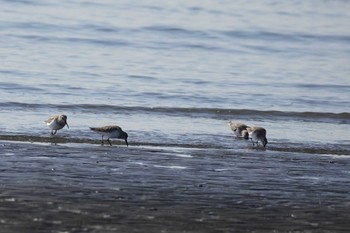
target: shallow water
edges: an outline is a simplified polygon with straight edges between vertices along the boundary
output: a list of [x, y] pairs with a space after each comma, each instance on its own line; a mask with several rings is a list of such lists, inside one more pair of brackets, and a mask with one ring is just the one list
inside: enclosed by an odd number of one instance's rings
[[[2, 198], [1, 221], [9, 232], [22, 231], [29, 223], [35, 231], [104, 232], [116, 229], [136, 232], [147, 225], [150, 231], [159, 229], [156, 223], [185, 223], [178, 228], [164, 226], [165, 232], [217, 230], [227, 231], [232, 224], [238, 229], [264, 229], [267, 215], [275, 223], [265, 230], [316, 230], [348, 229], [345, 221], [348, 199], [347, 187], [338, 187], [348, 176], [346, 166], [350, 149], [350, 68], [349, 1], [297, 1], [279, 2], [267, 0], [261, 1], [179, 1], [166, 3], [162, 1], [105, 1], [101, 2], [81, 1], [2, 1], [0, 17], [0, 118], [1, 164], [6, 164], [1, 171]], [[253, 147], [251, 142], [235, 138], [227, 123], [230, 119], [267, 128], [269, 143], [266, 148]], [[88, 127], [118, 124], [129, 134], [130, 147], [126, 148], [122, 141], [113, 140], [114, 147], [100, 147], [100, 136], [90, 131]], [[43, 121], [57, 113], [67, 113], [70, 129], [64, 128], [53, 137]], [[127, 213], [105, 211], [107, 205], [113, 205], [114, 186], [125, 188], [135, 181], [132, 189], [120, 196], [131, 199], [126, 203], [118, 202], [114, 210], [131, 205]], [[294, 219], [293, 208], [314, 214]], [[142, 186], [148, 189], [150, 197], [140, 205]], [[109, 180], [111, 174], [118, 174], [120, 168], [126, 181]], [[178, 193], [186, 190], [187, 185], [201, 188], [182, 196]], [[209, 190], [202, 192], [207, 178], [216, 184]], [[100, 159], [111, 162], [111, 166], [95, 166]], [[238, 199], [233, 205], [238, 211], [231, 216], [231, 200]], [[285, 186], [280, 175], [296, 185]], [[107, 190], [103, 198], [92, 193], [96, 191]], [[125, 224], [110, 224], [117, 219], [125, 219]], [[162, 211], [153, 211], [158, 205], [167, 207]], [[196, 214], [188, 217], [185, 210], [193, 210]], [[258, 180], [267, 176], [263, 187]], [[171, 200], [177, 197], [180, 203], [171, 204]], [[139, 224], [135, 229], [128, 228], [135, 222]], [[270, 192], [272, 198], [260, 198]], [[174, 215], [163, 215], [170, 212], [172, 206]], [[211, 214], [213, 208], [221, 214]], [[155, 218], [149, 211], [159, 213]], [[64, 214], [56, 220], [56, 213]]]
[[221, 138], [232, 135], [226, 124], [231, 119], [268, 128], [269, 142], [298, 143], [329, 143], [349, 145], [350, 94], [349, 67], [349, 23], [348, 3], [344, 1], [322, 1], [316, 4], [294, 1], [287, 3], [277, 3], [273, 1], [256, 1], [248, 3], [180, 1], [176, 3], [144, 2], [133, 3], [128, 1], [98, 3], [79, 1], [73, 3], [66, 1], [61, 2], [3, 1], [3, 13], [0, 17], [2, 62], [0, 69], [1, 116], [0, 135], [17, 134], [31, 136], [48, 136], [48, 131], [42, 122], [52, 115], [62, 112], [67, 114], [71, 129], [59, 131], [62, 136], [86, 139], [98, 138], [87, 129], [91, 126], [118, 124], [131, 135], [130, 140], [137, 144], [157, 143], [164, 144], [206, 142], [214, 147], [229, 146], [232, 141]]

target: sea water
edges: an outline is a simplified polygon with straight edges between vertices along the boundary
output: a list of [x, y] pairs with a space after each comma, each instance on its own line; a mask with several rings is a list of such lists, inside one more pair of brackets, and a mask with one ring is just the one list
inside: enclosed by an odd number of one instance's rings
[[1, 54], [0, 77], [1, 135], [49, 136], [49, 130], [42, 122], [53, 114], [66, 113], [71, 128], [58, 131], [61, 136], [88, 139], [97, 138], [87, 127], [117, 124], [129, 133], [130, 143], [191, 144], [195, 147], [202, 143], [216, 147], [240, 147], [245, 143], [232, 141], [227, 122], [233, 120], [267, 128], [269, 143], [301, 143], [332, 144], [349, 145], [350, 94], [349, 63], [350, 53], [349, 16], [349, 3], [345, 1], [299, 1], [279, 2], [267, 1], [178, 1], [174, 2], [152, 1], [109, 1], [97, 2], [75, 1], [2, 1], [2, 13], [0, 17], [0, 44]]

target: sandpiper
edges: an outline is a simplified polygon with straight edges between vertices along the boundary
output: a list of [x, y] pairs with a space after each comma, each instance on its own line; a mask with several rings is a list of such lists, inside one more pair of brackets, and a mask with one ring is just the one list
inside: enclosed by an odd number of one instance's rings
[[229, 120], [229, 125], [230, 127], [237, 137], [241, 137], [245, 139], [248, 139], [249, 135], [248, 136], [248, 132], [247, 130], [248, 126], [242, 123], [237, 123], [230, 121]]
[[102, 140], [101, 144], [103, 145], [104, 143], [103, 139], [105, 135], [107, 138], [108, 143], [112, 146], [112, 144], [109, 139], [112, 138], [124, 139], [127, 146], [128, 146], [128, 140], [127, 142], [128, 135], [127, 133], [123, 131], [121, 127], [114, 125], [110, 125], [112, 126], [96, 127], [90, 127], [91, 130], [98, 133], [102, 135]]
[[51, 134], [51, 135], [55, 135], [56, 134], [58, 130], [62, 129], [66, 124], [69, 129], [69, 127], [67, 121], [67, 116], [63, 114], [59, 115], [58, 115], [51, 117], [47, 120], [44, 122], [46, 123], [48, 127], [52, 129]]
[[264, 147], [265, 147], [268, 142], [268, 141], [266, 137], [266, 129], [265, 129], [261, 127], [248, 127], [247, 130], [249, 134], [249, 138], [250, 137], [254, 147], [255, 143], [258, 145], [258, 141], [261, 141]]

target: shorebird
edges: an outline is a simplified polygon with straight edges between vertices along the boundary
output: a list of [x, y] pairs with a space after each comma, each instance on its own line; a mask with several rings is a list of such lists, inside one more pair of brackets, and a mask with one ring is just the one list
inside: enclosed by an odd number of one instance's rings
[[63, 114], [62, 115], [58, 115], [51, 117], [47, 120], [45, 122], [50, 129], [52, 129], [51, 134], [52, 136], [56, 134], [58, 130], [62, 129], [66, 124], [69, 129], [69, 127], [67, 121], [67, 116]]
[[254, 147], [255, 143], [258, 145], [258, 141], [261, 141], [264, 147], [265, 147], [268, 142], [267, 138], [266, 137], [266, 129], [265, 129], [261, 127], [248, 127], [247, 129], [249, 136], [250, 137]]
[[237, 123], [230, 121], [229, 120], [229, 125], [231, 129], [235, 134], [237, 137], [241, 137], [245, 139], [248, 139], [249, 137], [248, 131], [247, 130], [248, 126], [242, 123]]
[[107, 138], [108, 143], [112, 146], [112, 144], [109, 139], [112, 138], [124, 139], [127, 146], [128, 146], [128, 140], [127, 142], [128, 135], [127, 133], [123, 131], [121, 127], [114, 125], [110, 125], [112, 126], [96, 127], [90, 127], [91, 130], [102, 135], [102, 140], [101, 145], [105, 144], [104, 143], [103, 139], [105, 135]]

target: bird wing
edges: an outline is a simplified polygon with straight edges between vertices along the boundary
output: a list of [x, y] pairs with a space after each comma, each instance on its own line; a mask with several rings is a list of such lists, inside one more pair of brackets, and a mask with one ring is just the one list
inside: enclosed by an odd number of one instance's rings
[[99, 132], [109, 132], [117, 130], [122, 130], [121, 127], [114, 125], [109, 125], [111, 126], [95, 127], [90, 127], [91, 130]]
[[58, 117], [58, 115], [54, 116], [53, 116], [49, 118], [45, 121], [45, 123], [49, 123], [53, 121], [54, 119]]

